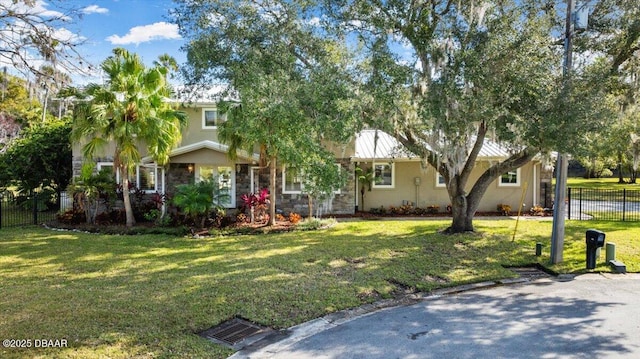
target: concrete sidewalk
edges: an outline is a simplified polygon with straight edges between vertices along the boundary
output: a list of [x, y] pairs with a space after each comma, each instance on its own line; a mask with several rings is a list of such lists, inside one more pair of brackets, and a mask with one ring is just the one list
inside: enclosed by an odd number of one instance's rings
[[501, 285], [449, 294], [434, 295], [416, 299], [417, 303], [380, 309], [372, 308], [350, 311], [351, 315], [325, 317], [303, 324], [254, 344], [234, 354], [231, 358], [417, 358], [640, 358], [640, 274], [586, 274], [567, 281], [554, 278], [507, 285]]

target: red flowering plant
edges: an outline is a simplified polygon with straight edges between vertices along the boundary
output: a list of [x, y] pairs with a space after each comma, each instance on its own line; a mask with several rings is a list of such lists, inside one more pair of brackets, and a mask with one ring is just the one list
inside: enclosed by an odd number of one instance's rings
[[244, 194], [240, 197], [244, 203], [244, 207], [249, 209], [250, 214], [252, 223], [256, 221], [264, 221], [267, 217], [267, 211], [269, 202], [269, 192], [267, 188], [263, 188], [259, 193], [254, 193]]

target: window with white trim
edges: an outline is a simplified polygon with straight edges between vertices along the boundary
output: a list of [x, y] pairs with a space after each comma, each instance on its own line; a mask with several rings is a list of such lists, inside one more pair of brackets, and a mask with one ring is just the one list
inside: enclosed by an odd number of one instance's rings
[[293, 168], [283, 168], [282, 174], [283, 188], [283, 194], [301, 194], [304, 187], [302, 180], [302, 176], [301, 171]]
[[232, 166], [198, 165], [196, 171], [196, 181], [202, 181], [206, 179], [217, 179], [219, 191], [219, 193], [224, 195], [224, 199], [220, 201], [223, 206], [227, 208], [231, 208], [235, 207], [235, 172]]
[[98, 173], [104, 169], [106, 170], [107, 169], [113, 173], [114, 173], [114, 166], [113, 162], [99, 162], [96, 164]]
[[218, 186], [221, 192], [226, 195], [227, 199], [224, 204], [229, 207], [231, 207], [231, 204], [235, 202], [235, 200], [231, 198], [234, 193], [233, 189], [234, 185], [234, 175], [235, 173], [232, 167], [228, 166], [217, 166], [217, 172]]
[[518, 169], [502, 174], [499, 180], [499, 186], [504, 187], [515, 187], [520, 186], [520, 184], [521, 172], [519, 167]]
[[395, 179], [394, 181], [395, 173], [395, 163], [373, 163], [374, 173], [374, 178], [372, 186], [374, 188], [394, 188], [395, 184]]
[[219, 114], [217, 110], [213, 108], [204, 108], [202, 111], [202, 129], [216, 129], [220, 124], [226, 120], [226, 116]]
[[437, 172], [435, 173], [436, 177], [435, 182], [437, 188], [445, 188], [446, 186], [446, 182], [445, 178], [439, 173]]
[[196, 182], [198, 182], [211, 178], [213, 178], [215, 173], [215, 168], [216, 167], [212, 166], [200, 165], [202, 166], [198, 166], [197, 171], [196, 178]]
[[[149, 164], [137, 165], [129, 175], [129, 181], [139, 189], [149, 193], [154, 192], [163, 192], [163, 168], [157, 166], [154, 162], [153, 164]], [[109, 169], [113, 172], [114, 164], [111, 162], [99, 162], [97, 165], [98, 172], [104, 169]], [[121, 177], [119, 169], [115, 173], [116, 183], [121, 184]]]
[[[296, 169], [292, 168], [283, 167], [282, 172], [282, 181], [283, 185], [282, 194], [300, 194], [304, 192], [304, 183], [303, 179], [304, 173]], [[341, 190], [338, 188], [332, 193], [336, 194], [340, 194]], [[343, 169], [339, 163], [336, 163], [338, 170]]]

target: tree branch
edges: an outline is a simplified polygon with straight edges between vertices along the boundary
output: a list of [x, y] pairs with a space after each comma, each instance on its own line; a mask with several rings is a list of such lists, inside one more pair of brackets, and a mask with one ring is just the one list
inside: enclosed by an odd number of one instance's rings
[[460, 179], [461, 183], [466, 183], [474, 167], [479, 154], [483, 146], [486, 135], [488, 129], [486, 124], [483, 120], [479, 126], [475, 143], [470, 153], [467, 158], [465, 165], [460, 175]]

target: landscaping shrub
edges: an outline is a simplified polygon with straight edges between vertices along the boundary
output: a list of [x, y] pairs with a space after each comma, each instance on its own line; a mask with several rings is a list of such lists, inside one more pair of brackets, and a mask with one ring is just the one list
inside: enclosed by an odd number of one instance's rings
[[66, 224], [75, 225], [86, 222], [86, 217], [84, 212], [71, 209], [59, 214], [55, 215], [58, 222]]
[[431, 205], [426, 208], [426, 212], [430, 214], [435, 214], [439, 213], [439, 211], [440, 207], [437, 205]]
[[504, 204], [499, 204], [497, 205], [497, 209], [502, 215], [506, 216], [509, 216], [512, 209], [510, 205]]
[[222, 189], [218, 186], [217, 178], [210, 178], [194, 184], [185, 184], [177, 186], [175, 195], [173, 196], [172, 203], [187, 217], [192, 219], [194, 223], [204, 229], [208, 219], [216, 220], [217, 216], [224, 212], [222, 205], [228, 198], [228, 194], [224, 193]]
[[289, 221], [294, 224], [296, 224], [301, 221], [302, 218], [300, 214], [293, 212], [291, 212], [288, 217]]
[[416, 207], [414, 210], [414, 213], [417, 215], [422, 215], [426, 213], [429, 213], [428, 210], [420, 207]]
[[544, 208], [538, 205], [534, 205], [530, 210], [530, 214], [536, 216], [544, 216], [545, 212]]
[[313, 218], [306, 219], [297, 224], [296, 230], [316, 230], [329, 227], [338, 222], [334, 218], [325, 219], [319, 219], [314, 217]]
[[89, 164], [83, 166], [81, 176], [77, 178], [68, 186], [67, 190], [73, 197], [74, 204], [73, 205], [75, 210], [84, 212], [85, 216], [86, 223], [95, 223], [98, 214], [105, 211], [109, 212], [116, 197], [116, 185], [113, 178], [113, 174], [110, 170], [104, 169], [95, 174], [93, 171], [93, 166]]
[[268, 208], [268, 204], [270, 203], [269, 197], [269, 193], [267, 188], [263, 188], [259, 193], [253, 193], [243, 194], [241, 198], [243, 202], [243, 206], [241, 208], [242, 212], [249, 211], [250, 220], [252, 223], [256, 221], [260, 222], [264, 221], [268, 221], [269, 217], [267, 212]]
[[236, 215], [236, 222], [239, 223], [246, 223], [250, 221], [249, 217], [244, 213], [241, 212]]
[[373, 214], [383, 215], [387, 213], [387, 209], [383, 206], [381, 206], [377, 208], [372, 208], [370, 209], [370, 213]]

